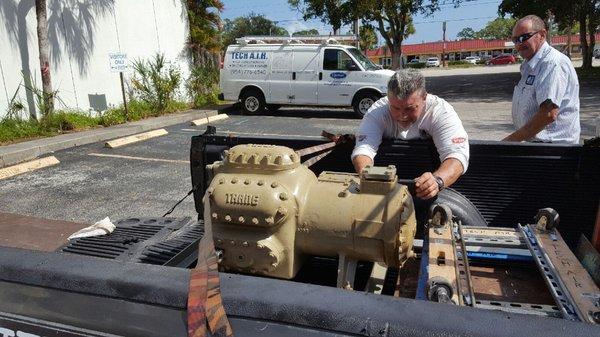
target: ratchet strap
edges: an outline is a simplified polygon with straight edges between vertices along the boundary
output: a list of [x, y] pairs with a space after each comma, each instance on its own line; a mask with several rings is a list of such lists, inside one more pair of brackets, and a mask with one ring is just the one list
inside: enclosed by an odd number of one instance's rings
[[332, 134], [323, 130], [321, 136], [330, 140], [330, 142], [301, 149], [296, 151], [299, 156], [301, 157], [312, 154], [318, 154], [303, 162], [302, 164], [309, 167], [317, 162], [321, 159], [326, 156], [333, 151], [333, 148], [339, 145], [344, 144], [355, 141], [354, 135], [350, 134], [343, 134], [345, 135], [337, 134]]
[[188, 337], [203, 337], [207, 336], [207, 325], [210, 332], [211, 336], [233, 336], [233, 332], [224, 309], [221, 296], [218, 271], [218, 259], [215, 249], [213, 240], [210, 220], [205, 222], [205, 233], [199, 244], [199, 249], [198, 260], [196, 268], [191, 271], [191, 277], [189, 287], [187, 312], [188, 332]]

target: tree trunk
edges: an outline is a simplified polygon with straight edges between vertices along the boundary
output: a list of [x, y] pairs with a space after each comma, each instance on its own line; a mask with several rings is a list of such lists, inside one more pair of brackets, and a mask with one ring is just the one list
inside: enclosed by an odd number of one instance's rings
[[573, 25], [573, 21], [570, 21], [567, 28], [567, 49], [565, 54], [571, 59], [572, 43], [572, 35]]
[[583, 11], [579, 15], [580, 29], [580, 41], [582, 53], [583, 62], [582, 63], [582, 69], [586, 70], [590, 70], [592, 66], [591, 62], [591, 58], [588, 57], [589, 53], [589, 48], [587, 38], [587, 12]]
[[593, 12], [589, 14], [588, 27], [589, 40], [588, 51], [589, 64], [590, 70], [593, 66], [593, 59], [594, 55], [593, 54], [595, 46], [596, 22], [595, 19]]
[[402, 61], [401, 42], [399, 41], [394, 41], [393, 44], [390, 49], [391, 49], [392, 53], [392, 68], [393, 70], [397, 70], [402, 68]]
[[35, 3], [37, 22], [37, 32], [39, 51], [39, 56], [42, 82], [43, 98], [43, 103], [41, 109], [42, 116], [46, 116], [52, 113], [54, 109], [54, 94], [51, 83], [50, 62], [50, 49], [48, 35], [47, 10], [46, 0], [36, 0]]

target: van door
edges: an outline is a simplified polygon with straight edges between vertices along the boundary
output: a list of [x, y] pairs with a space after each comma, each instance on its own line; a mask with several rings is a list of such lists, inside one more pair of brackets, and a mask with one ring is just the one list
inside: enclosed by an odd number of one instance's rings
[[269, 85], [269, 92], [267, 99], [266, 97], [267, 103], [282, 104], [290, 104], [292, 75], [292, 65], [290, 61], [293, 56], [292, 49], [283, 47], [280, 49], [273, 51], [272, 55]]
[[353, 66], [358, 72], [360, 69], [347, 52], [341, 49], [325, 48], [323, 52], [322, 60], [322, 70], [319, 75], [318, 94], [319, 99], [318, 101], [319, 105], [339, 105], [347, 106], [351, 105], [351, 101], [353, 92], [349, 76], [351, 72], [349, 69]]
[[317, 105], [318, 77], [318, 73], [319, 53], [317, 48], [309, 48], [295, 47], [293, 52], [292, 71], [292, 92], [291, 90], [292, 102], [295, 104]]

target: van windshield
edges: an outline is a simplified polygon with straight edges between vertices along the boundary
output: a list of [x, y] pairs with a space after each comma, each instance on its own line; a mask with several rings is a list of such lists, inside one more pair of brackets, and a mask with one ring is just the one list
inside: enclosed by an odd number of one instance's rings
[[376, 65], [359, 51], [358, 49], [354, 48], [349, 48], [348, 51], [363, 67], [366, 70], [376, 70], [381, 69]]

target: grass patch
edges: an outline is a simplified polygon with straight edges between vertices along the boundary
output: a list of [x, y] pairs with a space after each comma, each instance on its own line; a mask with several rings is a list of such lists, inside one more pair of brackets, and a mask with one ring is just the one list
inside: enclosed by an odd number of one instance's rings
[[15, 119], [5, 119], [0, 122], [0, 143], [2, 145], [14, 142], [15, 140], [35, 138], [37, 137], [50, 136], [57, 134], [58, 132], [47, 129], [38, 121], [34, 121]]
[[98, 127], [104, 127], [121, 124], [131, 121], [135, 121], [156, 116], [178, 112], [189, 108], [189, 104], [185, 102], [175, 101], [170, 101], [162, 112], [155, 112], [150, 103], [138, 100], [133, 100], [128, 103], [129, 114], [126, 115], [123, 106], [109, 109], [99, 116], [91, 116], [85, 112], [73, 110], [56, 111], [38, 121], [12, 117], [0, 120], [0, 145], [3, 145], [35, 138], [53, 136], [67, 132], [81, 131]]
[[55, 130], [59, 132], [82, 130], [93, 128], [98, 126], [99, 122], [99, 118], [90, 116], [80, 111], [57, 111], [42, 119], [41, 123], [43, 127], [51, 131]]

